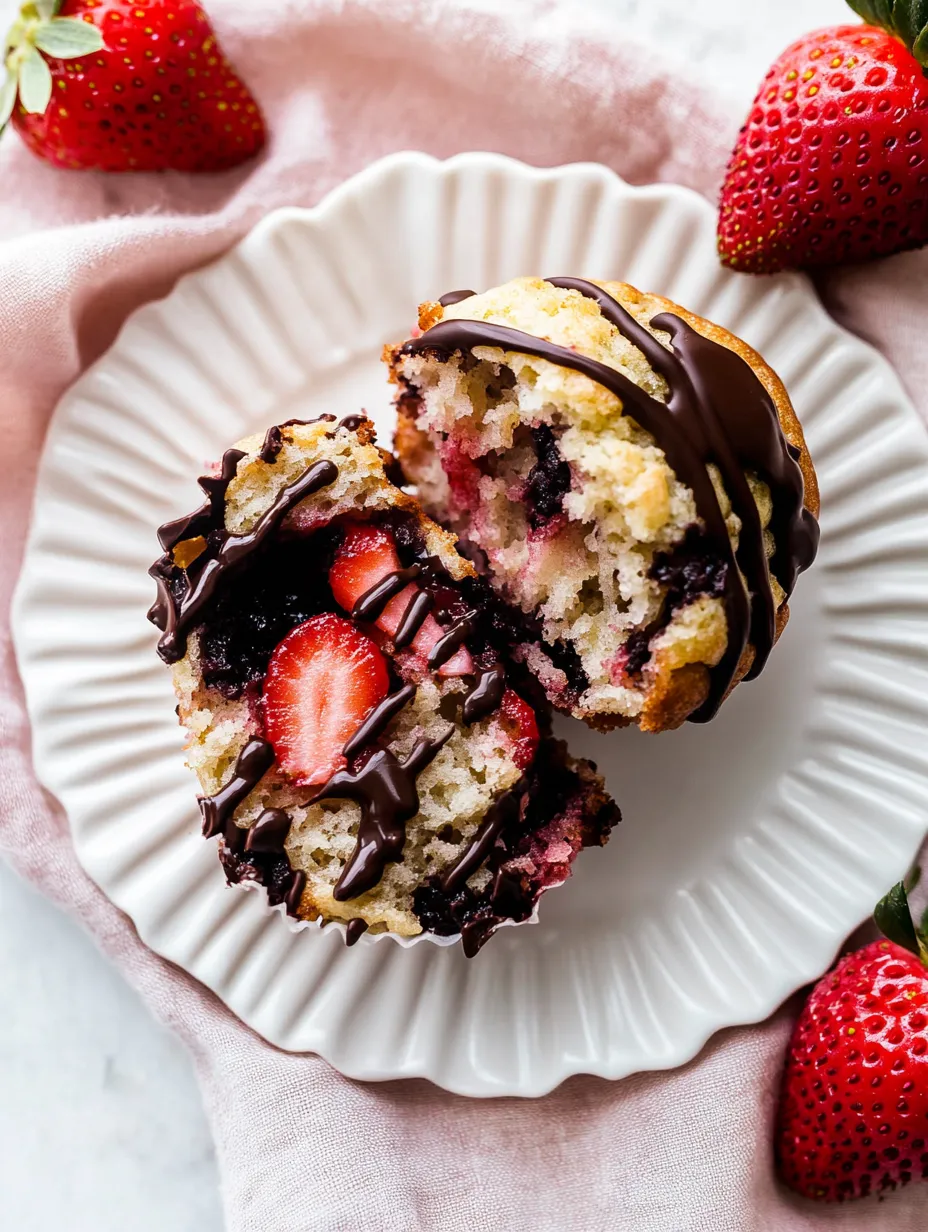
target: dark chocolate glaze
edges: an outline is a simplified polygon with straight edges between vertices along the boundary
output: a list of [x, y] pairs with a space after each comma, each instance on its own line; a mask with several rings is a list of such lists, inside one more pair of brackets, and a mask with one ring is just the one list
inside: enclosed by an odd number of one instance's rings
[[323, 413], [319, 415], [309, 419], [291, 418], [283, 422], [279, 427], [300, 426], [305, 426], [320, 422], [335, 422], [336, 417], [330, 413]]
[[408, 583], [418, 576], [422, 567], [416, 563], [406, 568], [389, 573], [365, 593], [355, 602], [351, 614], [354, 619], [369, 622], [377, 621], [391, 599], [402, 591]]
[[416, 685], [408, 684], [379, 703], [343, 747], [343, 755], [350, 762], [361, 753], [366, 746], [373, 743], [385, 729], [393, 718], [412, 698], [416, 692]]
[[379, 749], [356, 770], [337, 771], [313, 798], [311, 804], [328, 799], [349, 799], [361, 804], [361, 816], [356, 847], [335, 886], [333, 896], [336, 901], [345, 901], [358, 896], [371, 889], [381, 881], [387, 862], [401, 860], [406, 836], [405, 824], [420, 810], [416, 777], [437, 754], [455, 730], [452, 726], [439, 741], [420, 740], [407, 758], [400, 762], [390, 750]]
[[200, 797], [198, 801], [203, 820], [203, 836], [210, 838], [222, 832], [238, 806], [254, 788], [274, 762], [273, 747], [265, 740], [255, 738], [246, 744], [239, 755], [230, 779], [214, 796]]
[[474, 621], [478, 614], [475, 610], [470, 612], [452, 624], [435, 644], [428, 655], [427, 664], [431, 670], [436, 670], [450, 660], [468, 637], [472, 634]]
[[276, 854], [283, 853], [284, 845], [292, 823], [289, 815], [285, 810], [271, 808], [264, 810], [245, 834], [244, 851], [249, 852], [258, 852]]
[[283, 439], [281, 427], [273, 424], [267, 431], [258, 455], [261, 461], [271, 464], [275, 462], [283, 445]]
[[516, 818], [519, 810], [519, 803], [524, 786], [518, 783], [515, 788], [505, 794], [491, 806], [471, 841], [455, 862], [444, 873], [440, 879], [440, 887], [445, 894], [455, 894], [484, 862], [502, 830]]
[[462, 716], [465, 724], [470, 725], [494, 712], [499, 706], [506, 688], [506, 669], [500, 664], [496, 664], [491, 667], [481, 670], [474, 684], [466, 695], [463, 703]]
[[[502, 923], [511, 920], [521, 921], [528, 918], [537, 898], [526, 887], [519, 878], [504, 867], [500, 867], [495, 872], [489, 894], [489, 913], [476, 915], [461, 927], [462, 948], [466, 957], [473, 958]], [[494, 842], [517, 818], [519, 810], [519, 798], [515, 797], [516, 808], [509, 807], [494, 835]], [[506, 796], [504, 800], [512, 800], [513, 796]], [[486, 850], [493, 847], [491, 842]]]
[[443, 307], [448, 307], [474, 296], [477, 292], [467, 289], [460, 289], [462, 290], [451, 291], [440, 297], [438, 303]]
[[229, 449], [222, 456], [219, 476], [201, 476], [197, 483], [209, 499], [191, 514], [165, 523], [157, 530], [159, 541], [165, 552], [169, 552], [176, 544], [184, 540], [206, 535], [223, 521], [225, 496], [228, 485], [235, 476], [238, 463], [247, 454], [239, 449]]
[[368, 929], [369, 925], [362, 917], [355, 917], [348, 922], [346, 928], [346, 946], [350, 947], [356, 944], [359, 939]]
[[[724, 600], [728, 624], [728, 646], [721, 662], [711, 672], [710, 695], [690, 720], [701, 722], [712, 719], [733, 679], [749, 639], [755, 649], [751, 677], [762, 669], [774, 640], [775, 614], [759, 516], [743, 471], [754, 470], [770, 485], [774, 504], [773, 532], [778, 548], [770, 567], [788, 596], [799, 572], [813, 561], [818, 543], [818, 523], [803, 504], [803, 474], [788, 448], [772, 399], [749, 365], [734, 352], [702, 336], [674, 314], [663, 313], [653, 319], [653, 327], [670, 332], [674, 349], [665, 348], [606, 291], [583, 279], [554, 278], [551, 285], [576, 290], [597, 302], [604, 315], [638, 348], [668, 383], [669, 399], [666, 405], [651, 397], [620, 372], [585, 355], [509, 327], [466, 320], [444, 320], [403, 346], [403, 354], [465, 352], [481, 345], [522, 352], [583, 373], [613, 393], [642, 428], [655, 438], [673, 470], [692, 491], [710, 543], [726, 565]], [[736, 564], [727, 527], [706, 465], [715, 462], [742, 526]]]
[[291, 882], [284, 899], [287, 913], [294, 917], [298, 916], [299, 907], [302, 895], [306, 882], [306, 875], [302, 869], [293, 870]]
[[337, 426], [345, 429], [349, 431], [356, 432], [367, 420], [367, 415], [355, 413], [346, 416], [339, 420]]
[[744, 472], [752, 470], [770, 485], [774, 505], [771, 528], [777, 548], [769, 568], [789, 597], [799, 571], [812, 564], [818, 544], [818, 523], [804, 505], [804, 484], [801, 469], [782, 431], [774, 402], [754, 371], [737, 353], [700, 334], [682, 319], [668, 312], [653, 317], [652, 326], [670, 333], [674, 350], [666, 348], [605, 290], [582, 279], [558, 278], [549, 280], [553, 285], [578, 291], [597, 302], [605, 317], [644, 354], [651, 366], [668, 382], [669, 394], [668, 409], [681, 420], [706, 462], [714, 460], [722, 475], [725, 489], [742, 524], [736, 559], [750, 590], [751, 605], [748, 638], [756, 651], [748, 679], [756, 677], [764, 667], [775, 638], [775, 605], [770, 585], [762, 524]]
[[[192, 624], [215, 593], [222, 579], [242, 566], [249, 556], [274, 533], [289, 511], [304, 498], [335, 481], [338, 474], [337, 467], [327, 459], [312, 465], [297, 479], [282, 489], [274, 501], [249, 532], [233, 535], [225, 530], [223, 498], [218, 500], [209, 531], [211, 543], [187, 570], [179, 571], [182, 579], [180, 598], [171, 585], [177, 573], [169, 551], [148, 571], [158, 584], [158, 598], [148, 616], [162, 631], [157, 652], [169, 664], [178, 661], [186, 651], [187, 634]], [[224, 458], [223, 476], [216, 480], [200, 480], [202, 487], [208, 482], [228, 486], [231, 476], [224, 478], [226, 469]]]
[[426, 591], [420, 590], [412, 599], [408, 605], [393, 638], [394, 647], [398, 650], [403, 648], [412, 642], [433, 606], [433, 597]]

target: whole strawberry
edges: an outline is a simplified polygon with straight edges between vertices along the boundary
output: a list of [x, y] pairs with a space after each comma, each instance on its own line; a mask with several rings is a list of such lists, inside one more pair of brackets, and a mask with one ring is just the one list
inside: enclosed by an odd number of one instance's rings
[[255, 154], [265, 142], [264, 124], [258, 106], [221, 51], [208, 19], [200, 6], [188, 0], [37, 0], [22, 5], [20, 16], [7, 37], [5, 55], [7, 78], [0, 90], [0, 128], [10, 119], [27, 145], [39, 156], [61, 167], [115, 172], [151, 170], [215, 171], [234, 166]]
[[731, 157], [721, 195], [718, 240], [722, 262], [736, 269], [755, 273], [866, 260], [928, 243], [928, 83], [922, 65], [928, 61], [928, 7], [923, 0], [851, 0], [851, 6], [877, 26], [850, 25], [817, 31], [796, 42], [782, 54], [765, 77]]
[[876, 913], [877, 924], [894, 940], [878, 940], [843, 959], [814, 989], [798, 1021], [789, 1047], [780, 1102], [776, 1143], [779, 1172], [788, 1186], [810, 1198], [837, 1202], [895, 1188], [928, 1174], [928, 976], [926, 943], [913, 926], [904, 889], [900, 884], [882, 902]]

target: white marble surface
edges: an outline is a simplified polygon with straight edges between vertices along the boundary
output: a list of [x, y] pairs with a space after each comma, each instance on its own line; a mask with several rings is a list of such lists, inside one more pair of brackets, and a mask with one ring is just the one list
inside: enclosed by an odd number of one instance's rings
[[[212, 1146], [190, 1063], [180, 1045], [157, 1024], [80, 928], [0, 865], [0, 1222], [4, 1232], [31, 1232], [64, 1226], [71, 1232], [218, 1232], [222, 1224]], [[704, 68], [707, 78], [745, 108], [773, 55], [803, 31], [849, 18], [842, 0], [575, 0], [622, 13], [631, 29], [658, 42], [693, 68]], [[10, 10], [9, 0], [2, 0], [0, 22]]]

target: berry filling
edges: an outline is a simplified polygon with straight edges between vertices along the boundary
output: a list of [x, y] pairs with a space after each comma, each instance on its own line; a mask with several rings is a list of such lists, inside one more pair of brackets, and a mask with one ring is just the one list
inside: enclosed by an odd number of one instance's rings
[[[394, 539], [389, 530], [366, 523], [351, 523], [346, 527], [344, 537], [336, 552], [329, 578], [334, 598], [346, 611], [354, 612], [359, 619], [371, 619], [400, 649], [407, 643], [425, 662], [445, 631], [428, 609], [434, 606], [434, 597], [407, 578], [417, 577], [422, 567], [417, 564], [404, 570], [401, 566]], [[438, 669], [442, 676], [470, 675], [474, 669], [473, 659], [463, 645]], [[412, 627], [418, 613], [420, 617], [417, 630]]]
[[273, 652], [264, 681], [262, 705], [266, 737], [272, 744], [279, 769], [293, 782], [303, 786], [320, 785], [348, 764], [342, 749], [377, 705], [385, 699], [391, 686], [386, 661], [377, 646], [349, 620], [331, 613], [311, 618], [293, 629]]
[[246, 570], [226, 579], [199, 631], [201, 668], [204, 684], [231, 701], [240, 697], [248, 686], [263, 680], [272, 652], [292, 629], [306, 620], [336, 607], [326, 580], [339, 535], [333, 527], [310, 536], [277, 540], [253, 556]]
[[536, 531], [561, 514], [564, 496], [571, 488], [571, 473], [569, 464], [562, 457], [552, 428], [547, 424], [542, 423], [530, 429], [537, 459], [529, 474], [522, 497], [526, 508], [531, 528]]

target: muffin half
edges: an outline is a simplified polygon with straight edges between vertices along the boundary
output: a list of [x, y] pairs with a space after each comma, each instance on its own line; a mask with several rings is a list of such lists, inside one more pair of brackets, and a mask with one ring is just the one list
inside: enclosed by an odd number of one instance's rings
[[818, 543], [816, 480], [803, 435], [783, 384], [755, 351], [726, 331], [659, 296], [643, 294], [627, 284], [568, 278], [520, 278], [482, 294], [462, 290], [421, 306], [417, 336], [384, 352], [398, 390], [397, 455], [427, 513], [460, 536], [462, 548], [518, 618], [511, 654], [539, 681], [552, 705], [603, 730], [632, 723], [651, 732], [712, 718], [735, 683], [758, 675], [788, 618], [787, 601], [800, 571], [812, 564]]
[[172, 667], [179, 717], [189, 733], [186, 758], [199, 777], [204, 834], [220, 837], [222, 862], [230, 882], [254, 881], [298, 919], [345, 922], [350, 942], [367, 929], [409, 937], [425, 932], [462, 936], [467, 954], [475, 953], [498, 926], [530, 919], [541, 892], [564, 881], [581, 846], [604, 843], [619, 814], [590, 763], [574, 761], [548, 731], [545, 720], [512, 688], [491, 621], [492, 599], [449, 534], [424, 516], [415, 500], [390, 483], [368, 419], [325, 417], [313, 423], [291, 422], [239, 442], [201, 483], [208, 500], [199, 510], [160, 529], [163, 554], [151, 569], [159, 596], [149, 615], [161, 631], [159, 653]]

